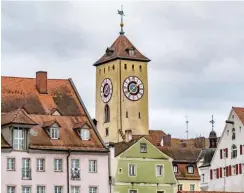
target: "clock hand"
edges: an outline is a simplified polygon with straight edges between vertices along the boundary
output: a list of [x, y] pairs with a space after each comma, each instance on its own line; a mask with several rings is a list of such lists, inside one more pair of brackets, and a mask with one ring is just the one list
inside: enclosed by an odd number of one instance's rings
[[137, 84], [137, 85], [134, 86], [136, 87], [132, 87], [134, 88], [130, 90], [129, 93], [131, 94], [132, 91], [140, 85], [141, 84]]

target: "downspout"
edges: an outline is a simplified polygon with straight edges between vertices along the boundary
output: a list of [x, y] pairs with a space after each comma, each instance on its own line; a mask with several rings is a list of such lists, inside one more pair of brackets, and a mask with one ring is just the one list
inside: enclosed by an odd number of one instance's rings
[[[109, 193], [112, 193], [112, 181], [111, 170], [110, 166], [111, 162], [110, 164], [111, 151], [109, 151], [108, 154], [108, 166], [109, 180]], [[110, 144], [109, 145], [110, 147]]]
[[71, 152], [70, 148], [68, 151], [67, 160], [67, 193], [69, 193], [69, 159]]

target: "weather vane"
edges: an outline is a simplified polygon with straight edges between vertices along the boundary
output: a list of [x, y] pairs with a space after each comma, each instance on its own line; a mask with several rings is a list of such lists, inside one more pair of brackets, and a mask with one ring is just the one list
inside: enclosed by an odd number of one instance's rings
[[212, 116], [212, 120], [210, 122], [212, 125], [212, 132], [214, 128], [214, 124], [215, 122], [213, 118], [213, 114]]
[[186, 116], [186, 128], [187, 138], [188, 140], [188, 132], [189, 134], [188, 127], [189, 121], [188, 120], [188, 116]]
[[121, 15], [121, 23], [120, 24], [121, 28], [120, 35], [124, 35], [123, 27], [124, 25], [123, 20], [123, 16], [125, 16], [124, 13], [123, 9], [123, 5], [121, 5], [121, 10], [118, 10], [118, 14]]

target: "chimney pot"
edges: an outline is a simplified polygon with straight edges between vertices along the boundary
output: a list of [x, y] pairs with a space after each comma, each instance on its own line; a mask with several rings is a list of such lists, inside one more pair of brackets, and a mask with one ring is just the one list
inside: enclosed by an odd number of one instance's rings
[[36, 73], [36, 86], [40, 94], [47, 94], [47, 72], [43, 71], [39, 71], [37, 72]]

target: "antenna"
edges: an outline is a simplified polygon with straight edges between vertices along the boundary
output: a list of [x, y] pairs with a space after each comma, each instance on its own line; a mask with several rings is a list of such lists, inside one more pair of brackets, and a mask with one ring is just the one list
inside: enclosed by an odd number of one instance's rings
[[186, 128], [187, 138], [188, 140], [188, 132], [189, 134], [188, 127], [189, 121], [188, 120], [188, 116], [186, 116]]

